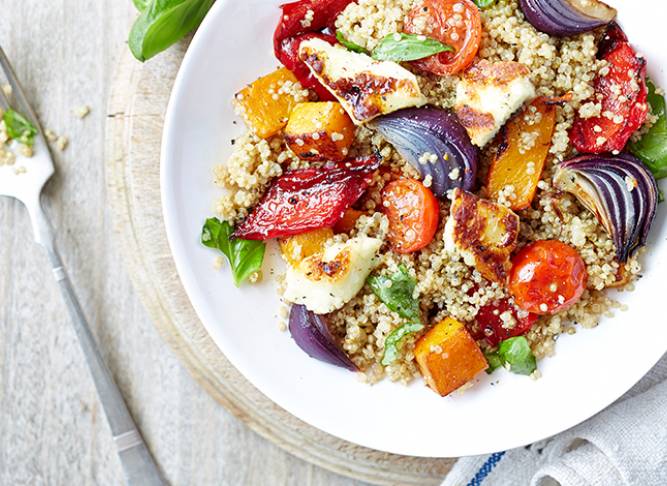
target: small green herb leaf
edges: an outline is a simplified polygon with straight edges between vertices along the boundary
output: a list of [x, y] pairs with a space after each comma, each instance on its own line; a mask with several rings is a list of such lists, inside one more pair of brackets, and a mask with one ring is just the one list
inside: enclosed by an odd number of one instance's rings
[[208, 247], [220, 250], [227, 258], [231, 267], [235, 285], [238, 286], [251, 275], [261, 269], [266, 247], [265, 242], [247, 240], [235, 238], [236, 239], [230, 239], [233, 229], [229, 223], [215, 218], [208, 218], [205, 223], [202, 230], [201, 239], [202, 244]]
[[388, 61], [408, 61], [420, 59], [436, 54], [447, 51], [453, 51], [453, 48], [434, 39], [422, 35], [399, 33], [396, 33], [385, 36], [372, 52], [372, 57], [377, 60]]
[[214, 0], [150, 0], [134, 23], [130, 33], [128, 42], [133, 55], [142, 62], [163, 51], [181, 39], [199, 25], [214, 2]]
[[351, 41], [347, 40], [341, 31], [336, 31], [336, 38], [338, 42], [349, 50], [354, 52], [367, 54], [369, 52], [365, 48]]
[[393, 330], [386, 338], [384, 346], [384, 352], [381, 363], [385, 366], [389, 365], [396, 361], [400, 356], [399, 349], [401, 341], [408, 335], [421, 331], [424, 327], [424, 325], [418, 322], [412, 323], [408, 322]]
[[372, 290], [376, 295], [389, 309], [398, 314], [403, 318], [412, 321], [421, 322], [421, 313], [419, 303], [413, 296], [416, 285], [416, 279], [410, 275], [405, 267], [400, 266], [398, 271], [389, 276], [383, 275], [372, 275], [368, 278], [367, 282]]
[[19, 113], [10, 108], [4, 112], [3, 118], [9, 137], [17, 141], [22, 144], [32, 147], [34, 144], [34, 139], [37, 133], [37, 128], [32, 123]]
[[397, 272], [390, 275], [371, 275], [366, 281], [375, 294], [389, 309], [410, 322], [408, 322], [393, 330], [387, 337], [385, 341], [384, 352], [381, 365], [387, 366], [397, 360], [400, 355], [399, 351], [402, 340], [410, 334], [420, 331], [424, 328], [419, 303], [413, 296], [416, 285], [416, 281], [404, 266], [400, 266]]
[[473, 0], [476, 5], [477, 5], [479, 9], [484, 9], [488, 8], [493, 5], [496, 1], [497, 0]]
[[532, 374], [537, 369], [536, 359], [531, 350], [527, 340], [524, 336], [518, 336], [506, 340], [500, 343], [497, 353], [503, 363], [509, 364], [509, 371], [517, 374], [528, 375]]
[[147, 7], [150, 1], [151, 0], [133, 0], [133, 2], [135, 6], [139, 12], [143, 12]]
[[497, 369], [503, 366], [503, 360], [499, 355], [497, 351], [492, 353], [485, 353], [486, 358], [489, 366], [486, 371], [488, 375], [492, 373]]
[[647, 80], [647, 84], [649, 89], [648, 100], [651, 109], [651, 113], [659, 118], [644, 136], [638, 141], [630, 144], [630, 151], [644, 162], [654, 175], [656, 179], [667, 177], [667, 123], [666, 104], [664, 96], [656, 93], [656, 87], [652, 81]]

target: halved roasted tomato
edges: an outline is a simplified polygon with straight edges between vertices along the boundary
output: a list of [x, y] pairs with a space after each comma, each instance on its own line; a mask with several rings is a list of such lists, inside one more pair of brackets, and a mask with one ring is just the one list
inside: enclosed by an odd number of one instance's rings
[[441, 76], [454, 74], [463, 71], [472, 64], [481, 44], [482, 34], [481, 16], [478, 7], [470, 0], [424, 0], [416, 4], [408, 15], [404, 30], [409, 33], [426, 35], [454, 48], [453, 52], [445, 52], [412, 62], [417, 69]]
[[401, 178], [386, 185], [382, 194], [383, 211], [389, 220], [389, 231], [388, 238], [391, 243], [392, 249], [398, 253], [411, 253], [422, 249], [432, 241], [437, 230], [439, 218], [439, 206], [437, 200], [431, 191], [420, 182], [414, 179]]

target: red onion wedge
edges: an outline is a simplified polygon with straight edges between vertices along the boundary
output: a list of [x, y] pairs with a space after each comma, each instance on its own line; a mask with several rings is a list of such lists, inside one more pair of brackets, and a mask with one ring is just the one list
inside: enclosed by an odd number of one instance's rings
[[458, 187], [468, 191], [472, 190], [475, 183], [478, 163], [478, 151], [472, 144], [466, 131], [453, 113], [431, 106], [420, 108], [408, 108], [375, 119], [368, 125], [380, 133], [400, 154], [405, 159], [418, 170], [425, 181], [430, 176], [430, 188], [437, 197], [445, 197], [448, 191]]
[[554, 36], [563, 37], [570, 36], [590, 31], [608, 24], [616, 17], [616, 10], [599, 0], [519, 0], [520, 6], [527, 20], [538, 30]]
[[336, 343], [327, 326], [325, 318], [308, 310], [302, 305], [294, 304], [291, 309], [289, 320], [289, 329], [291, 334], [297, 345], [311, 357], [318, 360], [353, 371], [357, 371], [357, 367], [352, 362], [349, 358]]
[[655, 217], [658, 199], [658, 189], [654, 177], [645, 165], [632, 155], [622, 153], [616, 156], [608, 155], [585, 155], [561, 163], [554, 176], [555, 185], [560, 189], [574, 194], [581, 203], [594, 214], [612, 238], [616, 247], [617, 260], [624, 262], [641, 246], [645, 244], [652, 223]]

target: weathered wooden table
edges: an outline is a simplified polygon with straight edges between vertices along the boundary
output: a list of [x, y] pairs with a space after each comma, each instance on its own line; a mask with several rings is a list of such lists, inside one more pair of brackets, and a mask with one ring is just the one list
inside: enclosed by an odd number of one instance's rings
[[[104, 135], [107, 94], [119, 52], [124, 43], [134, 11], [130, 0], [0, 0], [0, 43], [12, 60], [45, 126], [71, 139], [68, 148], [60, 154], [56, 149], [57, 173], [47, 188], [47, 199], [62, 253], [108, 363], [165, 474], [173, 484], [267, 485], [331, 485], [358, 484], [292, 457], [247, 429], [198, 387], [157, 334], [131, 286], [112, 235], [112, 226], [105, 202], [104, 166]], [[41, 249], [33, 244], [27, 215], [18, 203], [4, 199], [0, 201], [0, 484], [61, 485], [122, 484], [123, 478], [99, 404], [73, 332]], [[93, 109], [88, 117], [81, 119], [74, 113], [85, 104]]]

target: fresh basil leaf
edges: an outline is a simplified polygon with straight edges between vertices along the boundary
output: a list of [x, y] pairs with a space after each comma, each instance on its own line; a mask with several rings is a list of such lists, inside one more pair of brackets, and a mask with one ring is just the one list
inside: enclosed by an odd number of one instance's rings
[[384, 349], [384, 353], [382, 359], [381, 364], [385, 366], [389, 365], [396, 361], [400, 356], [399, 348], [402, 340], [409, 335], [421, 331], [425, 326], [419, 322], [408, 322], [395, 329], [389, 334], [385, 340]]
[[201, 241], [206, 247], [218, 249], [226, 255], [232, 254], [231, 253], [230, 237], [233, 231], [231, 225], [226, 222], [222, 222], [216, 218], [208, 218], [205, 223], [202, 230]]
[[380, 300], [391, 310], [403, 318], [412, 321], [421, 322], [421, 313], [419, 303], [413, 296], [416, 285], [416, 279], [410, 275], [405, 267], [400, 266], [398, 271], [389, 276], [383, 275], [371, 275], [367, 281], [371, 289]]
[[517, 374], [528, 375], [532, 374], [537, 369], [536, 359], [531, 350], [527, 340], [524, 336], [518, 336], [506, 340], [500, 343], [497, 353], [504, 363], [508, 364], [510, 371]]
[[347, 40], [341, 31], [336, 31], [336, 38], [338, 42], [349, 50], [354, 52], [367, 54], [369, 52], [365, 48], [351, 41]]
[[32, 123], [19, 113], [10, 108], [4, 112], [3, 118], [8, 136], [24, 145], [31, 147], [34, 145], [34, 139], [37, 134], [37, 128]]
[[377, 60], [388, 61], [410, 61], [424, 58], [436, 54], [447, 51], [453, 51], [453, 48], [434, 39], [421, 35], [401, 33], [396, 33], [385, 36], [372, 52], [372, 57]]
[[519, 374], [528, 375], [532, 374], [537, 369], [536, 360], [531, 350], [527, 340], [524, 336], [521, 336], [508, 339], [500, 343], [497, 351], [484, 353], [489, 365], [486, 371], [489, 374], [501, 367], [508, 367], [511, 372]]
[[639, 141], [631, 143], [629, 148], [632, 153], [642, 160], [652, 172], [657, 180], [667, 176], [667, 123], [666, 104], [664, 96], [656, 93], [656, 87], [652, 81], [647, 80], [647, 84], [649, 89], [648, 100], [652, 114], [658, 117], [657, 121]]
[[473, 2], [477, 5], [479, 9], [484, 9], [488, 8], [494, 4], [496, 0], [473, 0]]
[[378, 298], [392, 311], [409, 321], [392, 331], [387, 337], [385, 341], [383, 357], [381, 363], [385, 366], [391, 364], [399, 358], [400, 343], [408, 335], [420, 331], [424, 328], [419, 303], [413, 296], [416, 286], [416, 279], [412, 277], [404, 266], [399, 266], [398, 271], [390, 275], [371, 275], [367, 280], [368, 285]]
[[169, 47], [181, 39], [200, 24], [215, 0], [150, 0], [150, 2], [135, 21], [129, 36], [129, 46], [134, 56], [142, 62], [151, 58]]
[[266, 247], [265, 242], [231, 238], [234, 229], [228, 222], [220, 220], [216, 218], [208, 218], [205, 223], [202, 230], [201, 239], [202, 244], [208, 247], [217, 249], [223, 253], [227, 258], [230, 264], [235, 285], [238, 286], [251, 275], [261, 269]]
[[135, 6], [139, 12], [143, 12], [147, 7], [150, 1], [151, 0], [133, 0], [133, 2]]
[[503, 359], [499, 356], [498, 352], [493, 352], [491, 353], [485, 353], [486, 358], [489, 366], [486, 371], [487, 374], [490, 374], [497, 369], [503, 366]]

